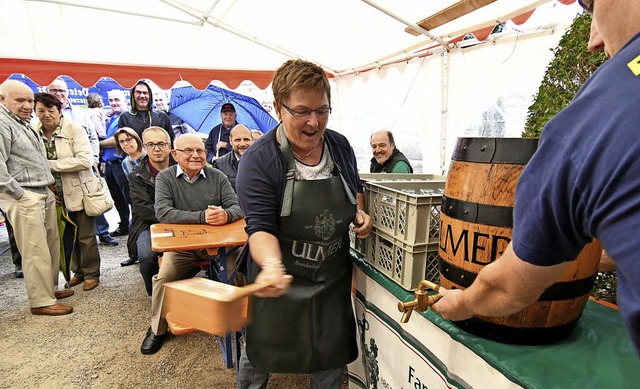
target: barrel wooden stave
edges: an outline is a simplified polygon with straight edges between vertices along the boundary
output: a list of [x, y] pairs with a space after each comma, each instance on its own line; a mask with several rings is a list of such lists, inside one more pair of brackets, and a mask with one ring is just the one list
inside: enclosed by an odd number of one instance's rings
[[[517, 179], [524, 168], [524, 165], [512, 164], [502, 164], [498, 165], [492, 164], [473, 163], [461, 161], [452, 161], [449, 170], [449, 174], [445, 186], [445, 194], [452, 198], [475, 203], [488, 204], [513, 207], [514, 203], [514, 197], [508, 195], [515, 193], [515, 189], [517, 184]], [[516, 177], [516, 179], [505, 179], [505, 177]]]
[[[493, 157], [500, 154], [500, 148], [520, 146], [518, 140], [511, 139], [502, 144], [504, 139], [469, 139], [461, 138], [454, 154], [445, 187], [441, 217], [439, 248], [441, 285], [449, 289], [454, 288], [463, 289], [469, 286], [484, 266], [500, 258], [512, 238], [512, 209], [514, 205], [516, 185], [530, 155], [517, 155], [512, 164], [508, 158], [500, 158], [499, 162], [493, 163]], [[462, 328], [477, 335], [502, 342], [525, 344], [545, 344], [561, 340], [570, 334], [582, 314], [589, 297], [589, 292], [597, 273], [602, 247], [599, 242], [595, 241], [585, 247], [576, 260], [572, 262], [559, 279], [543, 293], [539, 300], [517, 313], [501, 317], [485, 317], [477, 316], [469, 320], [455, 323]], [[523, 151], [532, 155], [531, 140], [523, 140]], [[455, 243], [467, 245], [468, 254], [459, 247], [457, 252], [451, 249]]]

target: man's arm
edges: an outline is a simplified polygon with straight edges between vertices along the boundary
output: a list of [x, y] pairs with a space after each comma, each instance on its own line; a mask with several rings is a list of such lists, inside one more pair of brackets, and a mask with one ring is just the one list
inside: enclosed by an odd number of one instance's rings
[[100, 152], [99, 141], [96, 130], [94, 124], [90, 118], [82, 112], [82, 119], [84, 123], [75, 123], [82, 126], [86, 132], [88, 139], [93, 155], [93, 162], [97, 164], [99, 163], [99, 156]]
[[107, 148], [115, 148], [116, 146], [115, 137], [113, 136], [111, 136], [99, 142], [100, 148], [104, 149]]
[[222, 204], [221, 202], [222, 208], [228, 213], [228, 219], [227, 223], [231, 223], [243, 218], [244, 214], [239, 204], [237, 196], [231, 185], [229, 179], [222, 173], [220, 173], [221, 179], [220, 185]]
[[11, 195], [16, 200], [20, 199], [24, 193], [24, 190], [12, 176], [8, 172], [6, 162], [9, 158], [12, 143], [10, 137], [6, 136], [11, 133], [11, 128], [2, 128], [3, 135], [0, 138], [0, 190], [4, 193]]
[[156, 216], [154, 207], [155, 203], [153, 193], [149, 193], [147, 184], [145, 184], [143, 178], [138, 176], [134, 171], [129, 177], [130, 195], [133, 207], [132, 212], [134, 212], [144, 221], [149, 224], [159, 223]]
[[457, 321], [467, 319], [475, 315], [488, 316], [502, 316], [516, 313], [536, 301], [546, 288], [559, 278], [565, 269], [569, 266], [569, 262], [551, 266], [541, 266], [533, 265], [520, 259], [513, 250], [511, 243], [498, 260], [486, 266], [479, 272], [478, 276], [471, 286], [465, 290], [447, 290], [441, 287], [440, 292], [443, 296], [441, 300], [432, 306], [433, 311], [440, 313], [444, 319]]
[[[107, 138], [100, 141], [99, 145], [101, 149], [111, 148], [115, 148], [116, 144], [115, 137], [112, 135]], [[121, 120], [124, 115], [125, 114], [121, 114], [118, 118], [112, 120], [116, 120], [116, 123], [109, 123], [106, 129], [106, 133], [110, 132], [115, 133], [115, 129], [111, 127], [116, 125], [120, 128], [124, 127], [124, 126]]]
[[216, 125], [210, 132], [205, 142], [205, 148], [207, 152], [207, 162], [211, 163], [216, 154], [215, 143], [217, 136], [218, 135], [214, 135], [215, 130], [217, 127]]

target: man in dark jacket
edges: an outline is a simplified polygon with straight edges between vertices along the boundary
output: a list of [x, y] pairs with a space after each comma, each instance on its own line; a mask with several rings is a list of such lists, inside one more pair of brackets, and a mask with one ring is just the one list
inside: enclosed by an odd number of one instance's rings
[[129, 176], [129, 182], [132, 204], [132, 219], [127, 243], [130, 256], [125, 262], [140, 262], [140, 272], [143, 278], [148, 295], [152, 295], [152, 277], [159, 272], [158, 255], [151, 250], [150, 228], [151, 224], [158, 223], [155, 213], [155, 179], [157, 174], [170, 166], [170, 156], [171, 147], [169, 134], [162, 128], [154, 126], [144, 130], [142, 140], [147, 154]]
[[370, 140], [373, 154], [373, 158], [371, 159], [370, 172], [373, 173], [413, 173], [413, 170], [408, 160], [403, 153], [396, 148], [393, 135], [390, 131], [383, 130], [373, 133]]
[[118, 128], [129, 127], [135, 130], [138, 135], [142, 138], [142, 134], [144, 130], [152, 126], [157, 126], [163, 128], [169, 135], [171, 139], [171, 144], [173, 144], [174, 134], [168, 115], [162, 111], [152, 109], [153, 94], [149, 85], [144, 81], [140, 79], [131, 90], [131, 108], [129, 112], [124, 113], [120, 116]]
[[214, 161], [213, 166], [223, 172], [229, 179], [234, 191], [236, 191], [236, 186], [235, 186], [239, 160], [253, 142], [250, 128], [238, 123], [230, 132], [229, 139], [233, 152], [229, 153], [224, 156], [219, 158]]
[[212, 163], [216, 159], [223, 156], [232, 150], [229, 139], [230, 130], [238, 124], [236, 120], [237, 115], [236, 114], [235, 106], [230, 103], [224, 103], [221, 108], [221, 114], [222, 123], [214, 127], [210, 132], [205, 144], [205, 148], [207, 152], [207, 162]]

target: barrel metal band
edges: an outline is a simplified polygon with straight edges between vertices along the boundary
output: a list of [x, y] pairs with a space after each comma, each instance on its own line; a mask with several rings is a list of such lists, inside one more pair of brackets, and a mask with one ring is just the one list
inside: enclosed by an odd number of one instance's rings
[[513, 224], [513, 207], [502, 206], [482, 204], [455, 199], [443, 195], [441, 208], [441, 212], [452, 218], [468, 222], [499, 227], [512, 228]]
[[452, 160], [457, 161], [499, 164], [511, 164], [526, 165], [536, 150], [538, 143], [538, 139], [506, 138], [459, 138], [452, 156]]
[[484, 338], [499, 342], [524, 345], [541, 345], [554, 343], [562, 340], [571, 334], [577, 323], [578, 319], [565, 324], [552, 327], [513, 327], [485, 321], [478, 318], [474, 317], [470, 319], [462, 321], [454, 321], [453, 324], [466, 331]]
[[[569, 281], [557, 282], [545, 290], [537, 301], [553, 301], [573, 299], [589, 294], [593, 286], [596, 275], [585, 278]], [[465, 288], [469, 287], [477, 277], [477, 273], [466, 270], [449, 262], [444, 260], [438, 254], [438, 265], [441, 276], [454, 283]]]

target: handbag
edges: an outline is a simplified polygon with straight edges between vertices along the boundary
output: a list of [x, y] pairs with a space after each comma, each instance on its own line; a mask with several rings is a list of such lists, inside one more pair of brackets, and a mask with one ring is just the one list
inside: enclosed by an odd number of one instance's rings
[[94, 164], [91, 169], [78, 172], [83, 195], [82, 201], [85, 212], [88, 216], [98, 216], [112, 209], [114, 204], [104, 178], [100, 177], [97, 168]]

